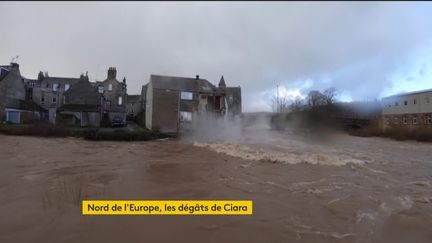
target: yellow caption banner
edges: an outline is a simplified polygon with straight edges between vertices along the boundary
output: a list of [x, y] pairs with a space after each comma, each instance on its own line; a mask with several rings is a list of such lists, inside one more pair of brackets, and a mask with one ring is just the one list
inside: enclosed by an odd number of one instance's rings
[[252, 200], [83, 200], [82, 205], [82, 214], [85, 215], [253, 215]]

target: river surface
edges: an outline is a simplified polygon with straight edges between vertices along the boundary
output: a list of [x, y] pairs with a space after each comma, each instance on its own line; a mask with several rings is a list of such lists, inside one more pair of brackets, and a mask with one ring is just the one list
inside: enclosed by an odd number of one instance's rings
[[[267, 242], [432, 242], [432, 144], [412, 142], [400, 142], [382, 138], [362, 138], [339, 134], [322, 137], [302, 137], [265, 131], [246, 131], [239, 139], [202, 140], [160, 140], [148, 142], [95, 142], [74, 138], [46, 138], [10, 136], [0, 135], [0, 242]], [[253, 199], [253, 216], [82, 216], [80, 202], [84, 199], [142, 199]]]

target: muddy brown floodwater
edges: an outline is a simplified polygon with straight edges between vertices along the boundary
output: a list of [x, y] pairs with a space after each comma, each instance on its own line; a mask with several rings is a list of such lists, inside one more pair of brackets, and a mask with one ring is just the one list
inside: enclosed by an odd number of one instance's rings
[[[379, 138], [364, 138], [336, 135], [319, 142], [276, 134], [269, 136], [244, 136], [241, 141], [191, 141], [163, 140], [148, 142], [94, 142], [73, 138], [45, 138], [8, 136], [0, 135], [0, 242], [225, 242], [417, 242], [432, 242], [432, 145], [413, 142], [400, 142]], [[253, 200], [253, 216], [81, 216], [81, 203], [82, 199], [249, 199]]]

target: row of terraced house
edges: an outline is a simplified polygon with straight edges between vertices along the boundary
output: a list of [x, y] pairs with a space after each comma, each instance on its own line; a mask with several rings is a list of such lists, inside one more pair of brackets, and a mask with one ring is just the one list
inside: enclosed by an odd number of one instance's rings
[[127, 119], [133, 120], [149, 129], [157, 129], [164, 132], [176, 133], [183, 129], [192, 129], [199, 114], [206, 112], [217, 118], [229, 116], [233, 117], [241, 114], [241, 87], [227, 87], [223, 76], [217, 86], [205, 79], [199, 77], [191, 78], [156, 75], [151, 75], [148, 83], [142, 86], [141, 94], [135, 95], [128, 95], [126, 79], [118, 80], [116, 68], [112, 67], [108, 68], [106, 80], [91, 82], [87, 74], [81, 74], [78, 78], [60, 77], [51, 77], [47, 73], [39, 72], [37, 79], [29, 79], [22, 76], [17, 63], [0, 66], [0, 115], [2, 122], [13, 123], [23, 123], [46, 122], [80, 126], [110, 126], [114, 124], [126, 124]]

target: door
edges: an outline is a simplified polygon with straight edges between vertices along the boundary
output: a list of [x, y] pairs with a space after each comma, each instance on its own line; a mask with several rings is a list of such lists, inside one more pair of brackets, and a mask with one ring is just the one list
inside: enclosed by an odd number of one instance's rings
[[15, 124], [19, 124], [20, 122], [20, 112], [18, 111], [7, 111], [7, 121]]

